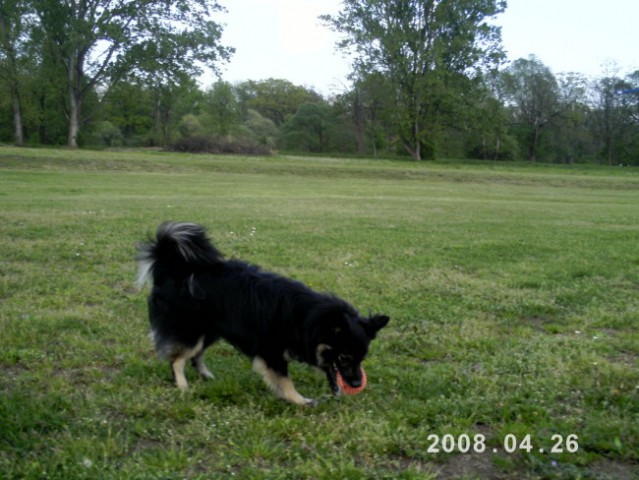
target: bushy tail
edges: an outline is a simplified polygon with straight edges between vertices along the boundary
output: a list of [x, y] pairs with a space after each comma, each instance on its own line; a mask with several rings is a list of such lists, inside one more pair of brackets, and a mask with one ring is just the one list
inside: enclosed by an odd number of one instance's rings
[[185, 277], [202, 268], [223, 262], [223, 255], [212, 245], [207, 236], [205, 228], [198, 224], [183, 222], [165, 222], [158, 226], [155, 238], [148, 242], [138, 245], [138, 254], [136, 258], [139, 265], [137, 284], [139, 288], [143, 287], [146, 281], [152, 276], [156, 281], [159, 275], [168, 274], [180, 277]]

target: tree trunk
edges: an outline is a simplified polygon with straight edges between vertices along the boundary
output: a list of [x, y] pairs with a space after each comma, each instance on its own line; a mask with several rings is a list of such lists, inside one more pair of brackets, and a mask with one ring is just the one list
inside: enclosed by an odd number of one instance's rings
[[537, 160], [538, 148], [539, 137], [540, 131], [539, 133], [540, 127], [536, 125], [534, 127], [530, 151], [530, 160], [535, 164]]
[[68, 141], [67, 145], [71, 148], [77, 148], [78, 146], [77, 140], [80, 128], [80, 120], [82, 100], [81, 96], [77, 90], [70, 84], [69, 91], [70, 106], [69, 119]]
[[69, 114], [68, 139], [67, 146], [70, 148], [78, 148], [78, 136], [81, 124], [81, 110], [83, 98], [83, 94], [81, 84], [83, 78], [82, 63], [83, 62], [81, 54], [78, 50], [71, 54], [69, 59], [66, 63], [67, 71], [67, 85], [69, 97]]
[[408, 154], [411, 156], [413, 160], [418, 161], [422, 160], [421, 153], [420, 128], [417, 120], [414, 119], [411, 134], [409, 139], [403, 138], [403, 145]]
[[15, 144], [18, 146], [24, 146], [24, 135], [22, 119], [21, 103], [19, 95], [16, 91], [13, 96], [13, 110], [15, 133]]
[[353, 112], [355, 128], [355, 134], [358, 154], [363, 155], [366, 153], [365, 142], [365, 127], [364, 106], [359, 91], [355, 89], [355, 97], [353, 103]]
[[415, 145], [413, 156], [414, 161], [421, 161], [421, 142], [420, 133], [421, 135], [419, 120], [420, 119], [419, 96], [415, 95], [414, 101], [415, 103], [415, 116], [413, 126], [413, 133]]
[[2, 49], [4, 53], [6, 64], [6, 69], [12, 102], [15, 136], [15, 142], [17, 146], [24, 146], [24, 138], [22, 118], [22, 108], [20, 96], [18, 75], [17, 56], [5, 18], [4, 13], [0, 13], [0, 39], [2, 42]]

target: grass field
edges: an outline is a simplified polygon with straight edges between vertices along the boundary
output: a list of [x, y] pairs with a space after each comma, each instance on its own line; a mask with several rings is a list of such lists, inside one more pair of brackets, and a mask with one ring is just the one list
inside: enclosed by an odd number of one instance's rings
[[[639, 473], [639, 169], [467, 163], [425, 163], [285, 157], [257, 158], [194, 156], [149, 152], [100, 152], [3, 148], [0, 156], [0, 479], [183, 479], [237, 478], [256, 479], [525, 479], [632, 479]], [[156, 359], [149, 337], [144, 292], [135, 291], [135, 245], [167, 218], [204, 223], [221, 250], [347, 298], [361, 310], [388, 313], [392, 320], [373, 345], [366, 363], [368, 387], [360, 396], [332, 398], [322, 374], [295, 364], [291, 373], [301, 394], [322, 400], [317, 408], [299, 408], [277, 400], [250, 369], [249, 362], [224, 343], [209, 350], [206, 360], [217, 379], [207, 382], [188, 371], [191, 389], [183, 395], [174, 388], [167, 364]]]

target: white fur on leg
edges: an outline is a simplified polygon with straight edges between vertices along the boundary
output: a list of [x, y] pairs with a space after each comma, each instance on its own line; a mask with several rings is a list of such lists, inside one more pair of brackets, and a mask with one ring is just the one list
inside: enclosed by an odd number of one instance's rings
[[188, 383], [184, 374], [184, 370], [186, 359], [181, 357], [172, 362], [172, 368], [174, 375], [177, 387], [181, 390], [185, 391], [188, 387]]
[[300, 405], [311, 405], [316, 404], [314, 400], [303, 397], [295, 388], [292, 381], [289, 376], [284, 376], [269, 368], [265, 361], [259, 357], [255, 357], [252, 365], [254, 370], [261, 375], [265, 382], [274, 392], [278, 397], [289, 402]]
[[195, 361], [195, 365], [196, 369], [201, 376], [206, 379], [213, 379], [214, 375], [209, 371], [204, 361], [204, 348], [196, 355], [194, 359]]
[[186, 362], [200, 353], [202, 350], [204, 342], [204, 337], [201, 337], [196, 345], [192, 348], [185, 348], [176, 356], [172, 359], [171, 364], [174, 374], [177, 387], [181, 390], [186, 390], [188, 386], [186, 378], [184, 374], [184, 369]]

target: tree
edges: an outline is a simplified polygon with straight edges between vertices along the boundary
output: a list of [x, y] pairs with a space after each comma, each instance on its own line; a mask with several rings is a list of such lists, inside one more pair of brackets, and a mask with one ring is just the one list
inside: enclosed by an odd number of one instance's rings
[[322, 100], [321, 96], [314, 91], [295, 85], [287, 80], [271, 78], [267, 80], [257, 81], [249, 80], [238, 85], [237, 91], [240, 101], [246, 110], [251, 109], [256, 111], [279, 127], [285, 122], [288, 116], [295, 114], [302, 104], [313, 102], [317, 102]]
[[223, 81], [218, 81], [206, 92], [201, 107], [205, 118], [203, 125], [209, 127], [210, 131], [216, 135], [224, 137], [230, 135], [241, 124], [241, 115], [239, 102], [237, 97], [231, 84]]
[[360, 156], [366, 154], [366, 123], [365, 106], [364, 101], [365, 99], [363, 90], [359, 85], [355, 85], [353, 89], [337, 96], [333, 100], [334, 106], [341, 109], [344, 116], [345, 114], [353, 126], [357, 152]]
[[[49, 144], [64, 145], [68, 138], [68, 121], [66, 116], [65, 89], [66, 76], [63, 67], [42, 48], [42, 39], [32, 33], [32, 48], [39, 48], [35, 63], [27, 73], [27, 79], [21, 85], [25, 94], [25, 129], [37, 131], [37, 141], [42, 144]], [[32, 132], [30, 136], [34, 141], [36, 137]]]
[[195, 80], [184, 76], [179, 76], [176, 80], [167, 82], [154, 81], [147, 87], [150, 92], [152, 106], [152, 130], [150, 144], [167, 146], [174, 140], [176, 128], [181, 120], [185, 115], [194, 111], [197, 105], [202, 103], [202, 93], [198, 88]]
[[369, 152], [376, 157], [381, 149], [393, 144], [392, 140], [396, 135], [393, 131], [392, 124], [395, 113], [394, 102], [387, 93], [394, 89], [387, 78], [380, 73], [368, 75], [354, 83], [352, 90], [346, 92], [335, 99], [336, 105], [341, 105], [343, 110], [347, 113], [353, 127], [357, 153], [361, 155]]
[[514, 106], [515, 121], [520, 133], [521, 142], [525, 148], [529, 160], [535, 162], [538, 158], [542, 134], [561, 111], [559, 99], [559, 87], [555, 77], [548, 67], [532, 55], [527, 59], [518, 59], [505, 71], [504, 76], [505, 89], [509, 99]]
[[372, 73], [381, 73], [388, 77], [393, 88], [387, 93], [395, 99], [395, 127], [407, 152], [416, 160], [421, 160], [423, 147], [434, 150], [433, 131], [437, 130], [437, 118], [441, 110], [450, 99], [448, 86], [458, 76], [466, 76], [471, 69], [495, 65], [504, 56], [499, 46], [500, 34], [499, 28], [489, 24], [488, 20], [505, 10], [506, 1], [500, 0], [344, 0], [341, 12], [336, 16], [323, 16], [324, 21], [346, 37], [337, 46], [355, 53], [355, 78], [364, 78]]
[[[624, 152], [632, 142], [633, 113], [637, 107], [633, 110], [632, 97], [639, 96], [637, 93], [623, 93], [631, 91], [632, 84], [624, 79], [614, 76], [607, 76], [597, 82], [594, 89], [595, 93], [595, 133], [602, 145], [602, 155], [609, 165], [623, 163], [625, 156]], [[633, 159], [628, 163], [634, 163]], [[634, 119], [635, 125], [638, 120]]]
[[111, 87], [102, 100], [102, 113], [104, 117], [122, 132], [123, 142], [128, 145], [142, 144], [152, 128], [152, 117], [153, 107], [151, 91], [139, 81], [133, 78], [123, 78]]
[[21, 71], [20, 64], [25, 55], [24, 48], [28, 26], [31, 19], [29, 14], [28, 7], [23, 0], [0, 0], [0, 78], [4, 79], [8, 86], [12, 103], [15, 138], [15, 144], [21, 147], [24, 143], [23, 116], [20, 86], [20, 75]]
[[278, 134], [278, 130], [274, 123], [268, 118], [264, 117], [254, 110], [248, 110], [244, 124], [245, 127], [258, 144], [268, 149], [273, 149], [276, 145], [276, 141]]
[[474, 158], [497, 160], [516, 157], [516, 142], [509, 132], [509, 115], [505, 106], [506, 102], [502, 75], [496, 71], [492, 71], [482, 76], [480, 86], [474, 91], [475, 97], [470, 113], [469, 128], [470, 133], [466, 147], [467, 153]]
[[315, 153], [319, 153], [328, 151], [332, 131], [335, 124], [335, 120], [330, 106], [324, 102], [304, 103], [298, 110], [297, 113], [288, 120], [283, 128], [283, 135], [286, 147], [293, 150], [304, 150]]
[[639, 87], [639, 70], [636, 71], [626, 76], [628, 82], [632, 87], [624, 90], [620, 93], [624, 96], [624, 102], [627, 106], [630, 120], [635, 126], [639, 126]]
[[232, 50], [219, 45], [221, 27], [210, 19], [210, 15], [221, 8], [215, 1], [199, 0], [180, 0], [169, 2], [157, 0], [73, 0], [62, 2], [58, 0], [31, 0], [39, 20], [39, 27], [43, 32], [46, 47], [65, 69], [69, 120], [68, 143], [69, 147], [77, 147], [77, 140], [82, 120], [82, 105], [87, 93], [102, 85], [110, 85], [126, 74], [152, 75], [166, 80], [182, 74], [195, 75], [201, 71], [200, 64], [213, 68], [218, 61], [228, 60]]
[[560, 112], [553, 124], [552, 135], [553, 137], [551, 147], [554, 160], [561, 163], [572, 163], [593, 158], [595, 153], [592, 136], [588, 130], [587, 121], [589, 114], [589, 110], [587, 98], [588, 80], [582, 74], [571, 73], [561, 73], [556, 76], [558, 85], [559, 93]]

